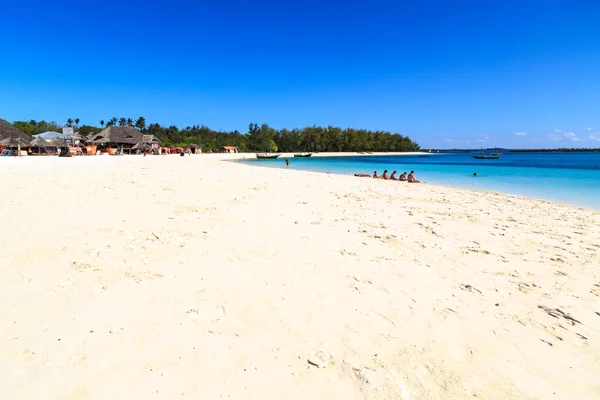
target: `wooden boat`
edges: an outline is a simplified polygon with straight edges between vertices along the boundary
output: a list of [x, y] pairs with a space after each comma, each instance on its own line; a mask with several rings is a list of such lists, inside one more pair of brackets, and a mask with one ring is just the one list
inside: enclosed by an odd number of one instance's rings
[[312, 155], [312, 153], [296, 153], [295, 152], [294, 157], [311, 157]]
[[502, 154], [500, 153], [492, 153], [488, 155], [485, 154], [482, 148], [482, 153], [481, 155], [477, 155], [471, 156], [475, 159], [499, 159]]
[[473, 156], [474, 159], [498, 159], [501, 157], [498, 155], [479, 155], [477, 156]]
[[280, 155], [281, 154], [263, 153], [256, 153], [256, 158], [259, 159], [275, 159], [279, 157]]

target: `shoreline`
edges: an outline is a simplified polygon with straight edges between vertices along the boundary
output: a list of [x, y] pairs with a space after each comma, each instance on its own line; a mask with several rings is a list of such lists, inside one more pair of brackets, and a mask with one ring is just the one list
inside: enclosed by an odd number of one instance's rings
[[[433, 154], [435, 153], [419, 152], [371, 152], [370, 154], [355, 152], [325, 152], [321, 153], [312, 153], [311, 157], [340, 157], [344, 156], [348, 157], [353, 156], [403, 156]], [[236, 159], [256, 159], [256, 151], [251, 153], [234, 153], [230, 154], [222, 153], [214, 153], [200, 154], [202, 155], [215, 156], [219, 155], [224, 156], [231, 156]], [[293, 159], [295, 154], [301, 153], [302, 152], [290, 153], [279, 153], [275, 152], [272, 154], [280, 154], [279, 159], [289, 158]]]
[[[481, 188], [474, 188], [434, 183], [422, 182], [419, 184], [425, 184], [433, 187], [450, 189], [455, 190], [462, 190], [475, 193], [499, 195], [532, 200], [543, 202], [547, 202], [594, 212], [600, 212], [600, 208], [596, 208], [592, 206], [571, 203], [538, 197], [518, 194], [497, 190]], [[329, 175], [331, 174], [339, 176], [348, 176], [359, 179], [361, 177], [356, 177], [349, 173], [316, 171], [303, 169], [298, 169], [294, 168], [289, 170], [324, 174]], [[263, 168], [288, 170], [284, 167], [261, 165], [259, 162], [251, 164], [243, 163], [248, 166], [254, 166]], [[238, 159], [223, 160], [228, 161], [236, 162], [249, 159], [250, 158], [240, 158]], [[364, 177], [361, 179], [370, 179], [365, 177]], [[393, 185], [395, 181], [390, 181]]]
[[[424, 182], [420, 183], [441, 189], [460, 190], [477, 194], [485, 194], [505, 196], [508, 198], [518, 198], [541, 202], [546, 202], [567, 207], [599, 213], [600, 209], [589, 206], [525, 195], [484, 188], [473, 188], [433, 183]], [[255, 159], [255, 153], [209, 153], [205, 154], [192, 155], [193, 158], [199, 157], [208, 156], [207, 160], [229, 161], [236, 163], [243, 160]], [[280, 170], [322, 174], [327, 175], [345, 176], [360, 179], [349, 173], [328, 172], [299, 169], [287, 169], [283, 167], [268, 166], [257, 163], [250, 164], [246, 163], [241, 163], [247, 166], [254, 166], [262, 168]], [[107, 156], [83, 156], [68, 158], [64, 158], [64, 160], [93, 159], [102, 160], [114, 158], [144, 158], [140, 155]], [[361, 154], [354, 152], [346, 153], [321, 153], [313, 155], [313, 157], [358, 156], [365, 156], [365, 154]], [[403, 155], [413, 155], [430, 154], [419, 152], [406, 152], [404, 153], [373, 153], [368, 156]], [[28, 157], [14, 158], [17, 160], [21, 159], [54, 158], [54, 156], [46, 157]], [[293, 153], [281, 153], [280, 160], [286, 157], [293, 157]], [[172, 158], [181, 156], [173, 154], [164, 156], [147, 156], [150, 157], [168, 157]], [[1, 172], [2, 163], [0, 163], [0, 174]], [[13, 159], [12, 156], [7, 159]]]

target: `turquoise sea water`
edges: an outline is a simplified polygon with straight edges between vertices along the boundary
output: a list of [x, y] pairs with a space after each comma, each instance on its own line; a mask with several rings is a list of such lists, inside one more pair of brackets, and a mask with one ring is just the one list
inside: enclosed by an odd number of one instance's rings
[[[376, 169], [381, 175], [384, 169], [400, 173], [414, 170], [416, 178], [425, 182], [454, 187], [489, 190], [556, 201], [589, 207], [600, 210], [600, 153], [513, 153], [507, 152], [499, 160], [478, 160], [471, 158], [475, 153], [436, 153], [426, 157], [420, 156], [374, 156], [290, 158], [290, 168], [295, 169], [339, 174], [372, 173]], [[248, 159], [241, 162], [268, 167], [285, 168], [285, 157], [272, 160], [264, 160]], [[472, 173], [478, 173], [475, 178]]]

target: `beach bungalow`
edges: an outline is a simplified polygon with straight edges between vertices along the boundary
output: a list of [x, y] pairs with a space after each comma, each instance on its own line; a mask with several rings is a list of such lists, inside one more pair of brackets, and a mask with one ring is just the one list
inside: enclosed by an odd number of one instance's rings
[[144, 142], [143, 133], [132, 127], [126, 127], [110, 126], [98, 133], [92, 135], [87, 139], [86, 144], [92, 144], [105, 149], [110, 154], [114, 154], [117, 150], [123, 153], [130, 153], [136, 150], [132, 149], [136, 144]]
[[238, 147], [234, 146], [223, 146], [220, 148], [220, 152], [223, 153], [239, 153]]

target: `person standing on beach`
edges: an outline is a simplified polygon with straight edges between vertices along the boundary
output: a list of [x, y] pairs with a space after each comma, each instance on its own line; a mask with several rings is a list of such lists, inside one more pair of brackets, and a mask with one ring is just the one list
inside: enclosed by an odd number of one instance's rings
[[286, 162], [286, 167], [289, 167], [290, 163], [289, 159], [287, 158], [286, 157], [285, 164]]

